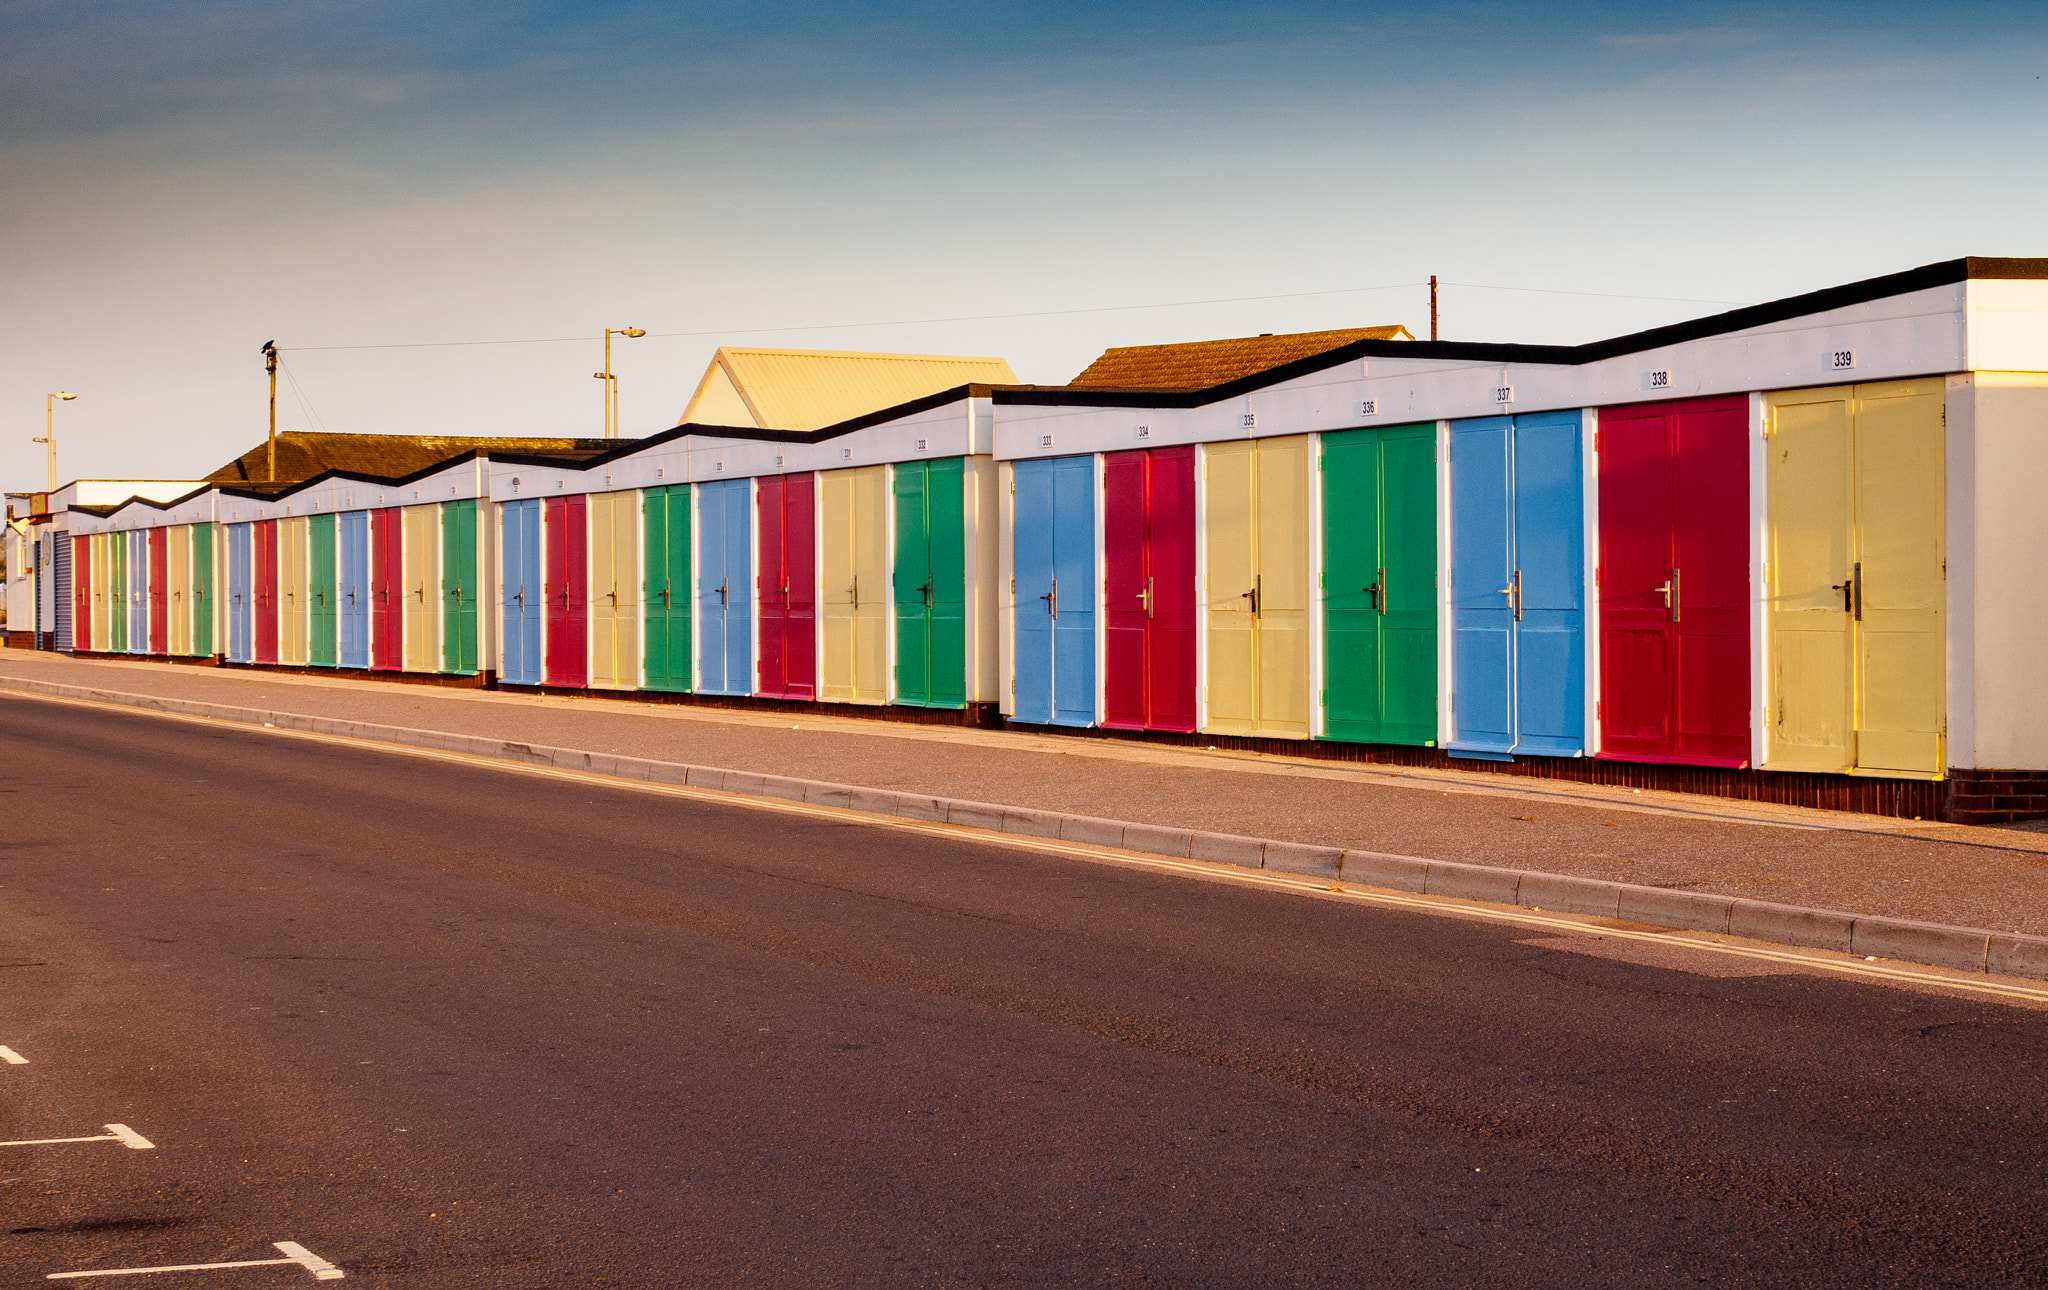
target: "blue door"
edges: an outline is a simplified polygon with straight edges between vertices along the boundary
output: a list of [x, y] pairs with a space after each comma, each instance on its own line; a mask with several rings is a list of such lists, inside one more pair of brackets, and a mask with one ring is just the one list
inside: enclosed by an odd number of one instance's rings
[[246, 663], [252, 661], [252, 640], [253, 606], [251, 600], [252, 562], [252, 526], [248, 523], [228, 525], [228, 548], [229, 636], [227, 653], [229, 661]]
[[369, 668], [370, 613], [369, 548], [368, 544], [369, 516], [367, 510], [338, 513], [336, 543], [337, 577], [336, 585], [338, 666], [365, 669]]
[[695, 488], [697, 507], [697, 638], [700, 693], [749, 695], [753, 689], [751, 633], [751, 484], [747, 479], [706, 483]]
[[538, 686], [544, 682], [541, 657], [544, 601], [541, 574], [540, 499], [510, 501], [500, 506], [502, 533], [502, 611], [503, 653], [501, 682]]
[[1022, 722], [1079, 726], [1095, 723], [1095, 490], [1093, 457], [1084, 456], [1018, 462], [1016, 466], [1013, 553], [1015, 581], [1015, 719]]
[[146, 533], [141, 530], [133, 530], [126, 534], [128, 545], [128, 653], [143, 654], [147, 652], [148, 633], [147, 610], [147, 591], [149, 568]]
[[1455, 421], [1450, 426], [1452, 666], [1451, 689], [1451, 753], [1503, 758], [1519, 754], [1577, 755], [1583, 751], [1583, 543], [1579, 413], [1569, 412]]

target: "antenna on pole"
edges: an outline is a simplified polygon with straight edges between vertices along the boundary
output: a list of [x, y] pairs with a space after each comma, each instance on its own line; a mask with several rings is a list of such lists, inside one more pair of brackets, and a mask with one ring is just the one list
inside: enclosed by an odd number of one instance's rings
[[1433, 342], [1438, 340], [1438, 275], [1432, 274], [1429, 279], [1430, 299], [1430, 338]]
[[266, 360], [266, 367], [269, 377], [269, 397], [268, 482], [275, 482], [275, 457], [277, 374], [279, 358], [273, 339], [265, 342], [261, 350]]

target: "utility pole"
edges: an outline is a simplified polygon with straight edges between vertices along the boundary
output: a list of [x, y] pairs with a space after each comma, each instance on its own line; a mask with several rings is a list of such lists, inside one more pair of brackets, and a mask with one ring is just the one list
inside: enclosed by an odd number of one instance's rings
[[1430, 338], [1433, 342], [1438, 340], [1438, 275], [1432, 274], [1429, 279], [1430, 297]]
[[273, 340], [266, 342], [261, 351], [266, 360], [266, 367], [269, 379], [268, 481], [274, 483], [276, 466], [275, 450], [278, 353]]
[[622, 329], [606, 329], [604, 335], [604, 370], [593, 373], [593, 377], [604, 382], [604, 436], [607, 440], [617, 437], [619, 430], [617, 375], [612, 371], [610, 349], [612, 335], [618, 335], [629, 338], [640, 338], [648, 334], [642, 329], [630, 327]]

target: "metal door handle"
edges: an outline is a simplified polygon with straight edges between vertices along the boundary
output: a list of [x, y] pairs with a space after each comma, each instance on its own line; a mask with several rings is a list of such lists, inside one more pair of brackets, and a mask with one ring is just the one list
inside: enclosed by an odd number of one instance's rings
[[933, 585], [932, 581], [928, 579], [919, 589], [922, 594], [925, 607], [930, 608], [932, 601], [932, 593]]
[[1510, 606], [1513, 612], [1514, 620], [1518, 622], [1522, 620], [1521, 570], [1515, 569], [1512, 574], [1510, 585], [1501, 589], [1499, 594], [1510, 596]]
[[1056, 620], [1058, 616], [1057, 594], [1057, 582], [1055, 578], [1049, 592], [1037, 598], [1047, 602], [1049, 616]]
[[1155, 583], [1153, 577], [1148, 576], [1146, 580], [1146, 588], [1137, 595], [1141, 599], [1148, 620], [1154, 616], [1154, 603], [1155, 599], [1154, 590]]
[[851, 607], [857, 611], [859, 601], [858, 590], [858, 577], [856, 573], [849, 589], [851, 598]]
[[524, 593], [523, 584], [513, 598], [518, 605], [523, 609]]
[[1674, 567], [1670, 572], [1669, 580], [1661, 588], [1672, 622], [1679, 622], [1681, 618], [1681, 591], [1680, 570]]
[[721, 600], [721, 607], [727, 607], [729, 604], [729, 598], [728, 594], [729, 586], [729, 580], [722, 582], [718, 590]]
[[1377, 572], [1377, 579], [1375, 583], [1364, 590], [1373, 597], [1373, 605], [1376, 612], [1381, 615], [1386, 614], [1385, 597], [1386, 577], [1384, 568], [1379, 568]]
[[665, 579], [663, 587], [659, 593], [663, 600], [665, 608], [671, 604], [671, 579]]
[[1241, 594], [1240, 598], [1250, 600], [1250, 613], [1255, 617], [1260, 616], [1260, 595], [1262, 575], [1255, 575], [1254, 586], [1250, 591]]
[[618, 603], [618, 593], [615, 583], [608, 595], [615, 608]]
[[1857, 562], [1853, 567], [1852, 581], [1853, 609], [1854, 620], [1859, 622], [1863, 620], [1863, 592], [1861, 568], [1861, 563]]
[[1854, 576], [1840, 584], [1831, 584], [1830, 590], [1842, 591], [1844, 597], [1843, 612], [1853, 614], [1855, 610], [1854, 599], [1854, 587], [1855, 581]]

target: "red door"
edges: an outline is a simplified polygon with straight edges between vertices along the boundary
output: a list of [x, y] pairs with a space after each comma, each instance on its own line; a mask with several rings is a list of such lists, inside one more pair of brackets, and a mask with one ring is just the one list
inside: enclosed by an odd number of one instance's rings
[[544, 499], [544, 591], [546, 598], [544, 673], [546, 685], [581, 688], [587, 685], [588, 628], [587, 499], [580, 495]]
[[370, 511], [370, 587], [371, 633], [370, 667], [374, 670], [401, 670], [403, 666], [404, 587], [402, 518], [399, 508], [384, 508]]
[[1601, 647], [1600, 720], [1603, 758], [1739, 768], [1748, 763], [1750, 750], [1749, 593], [1747, 399], [1735, 397], [1602, 410], [1598, 432]]
[[758, 583], [760, 672], [757, 691], [761, 696], [808, 700], [815, 697], [816, 610], [815, 571], [815, 474], [761, 478], [758, 485], [760, 572]]
[[168, 558], [167, 529], [154, 528], [147, 531], [148, 577], [148, 653], [167, 656], [169, 652], [167, 583], [168, 579]]
[[1105, 580], [1105, 726], [1193, 731], [1196, 717], [1195, 494], [1193, 447], [1106, 453], [1103, 477]]
[[74, 652], [88, 652], [92, 650], [92, 597], [91, 540], [89, 536], [77, 536], [73, 538], [74, 545], [72, 575], [74, 606], [72, 645]]
[[253, 622], [254, 637], [252, 648], [254, 662], [274, 664], [278, 661], [278, 544], [276, 520], [264, 520], [253, 523], [253, 553], [252, 594], [255, 600]]

